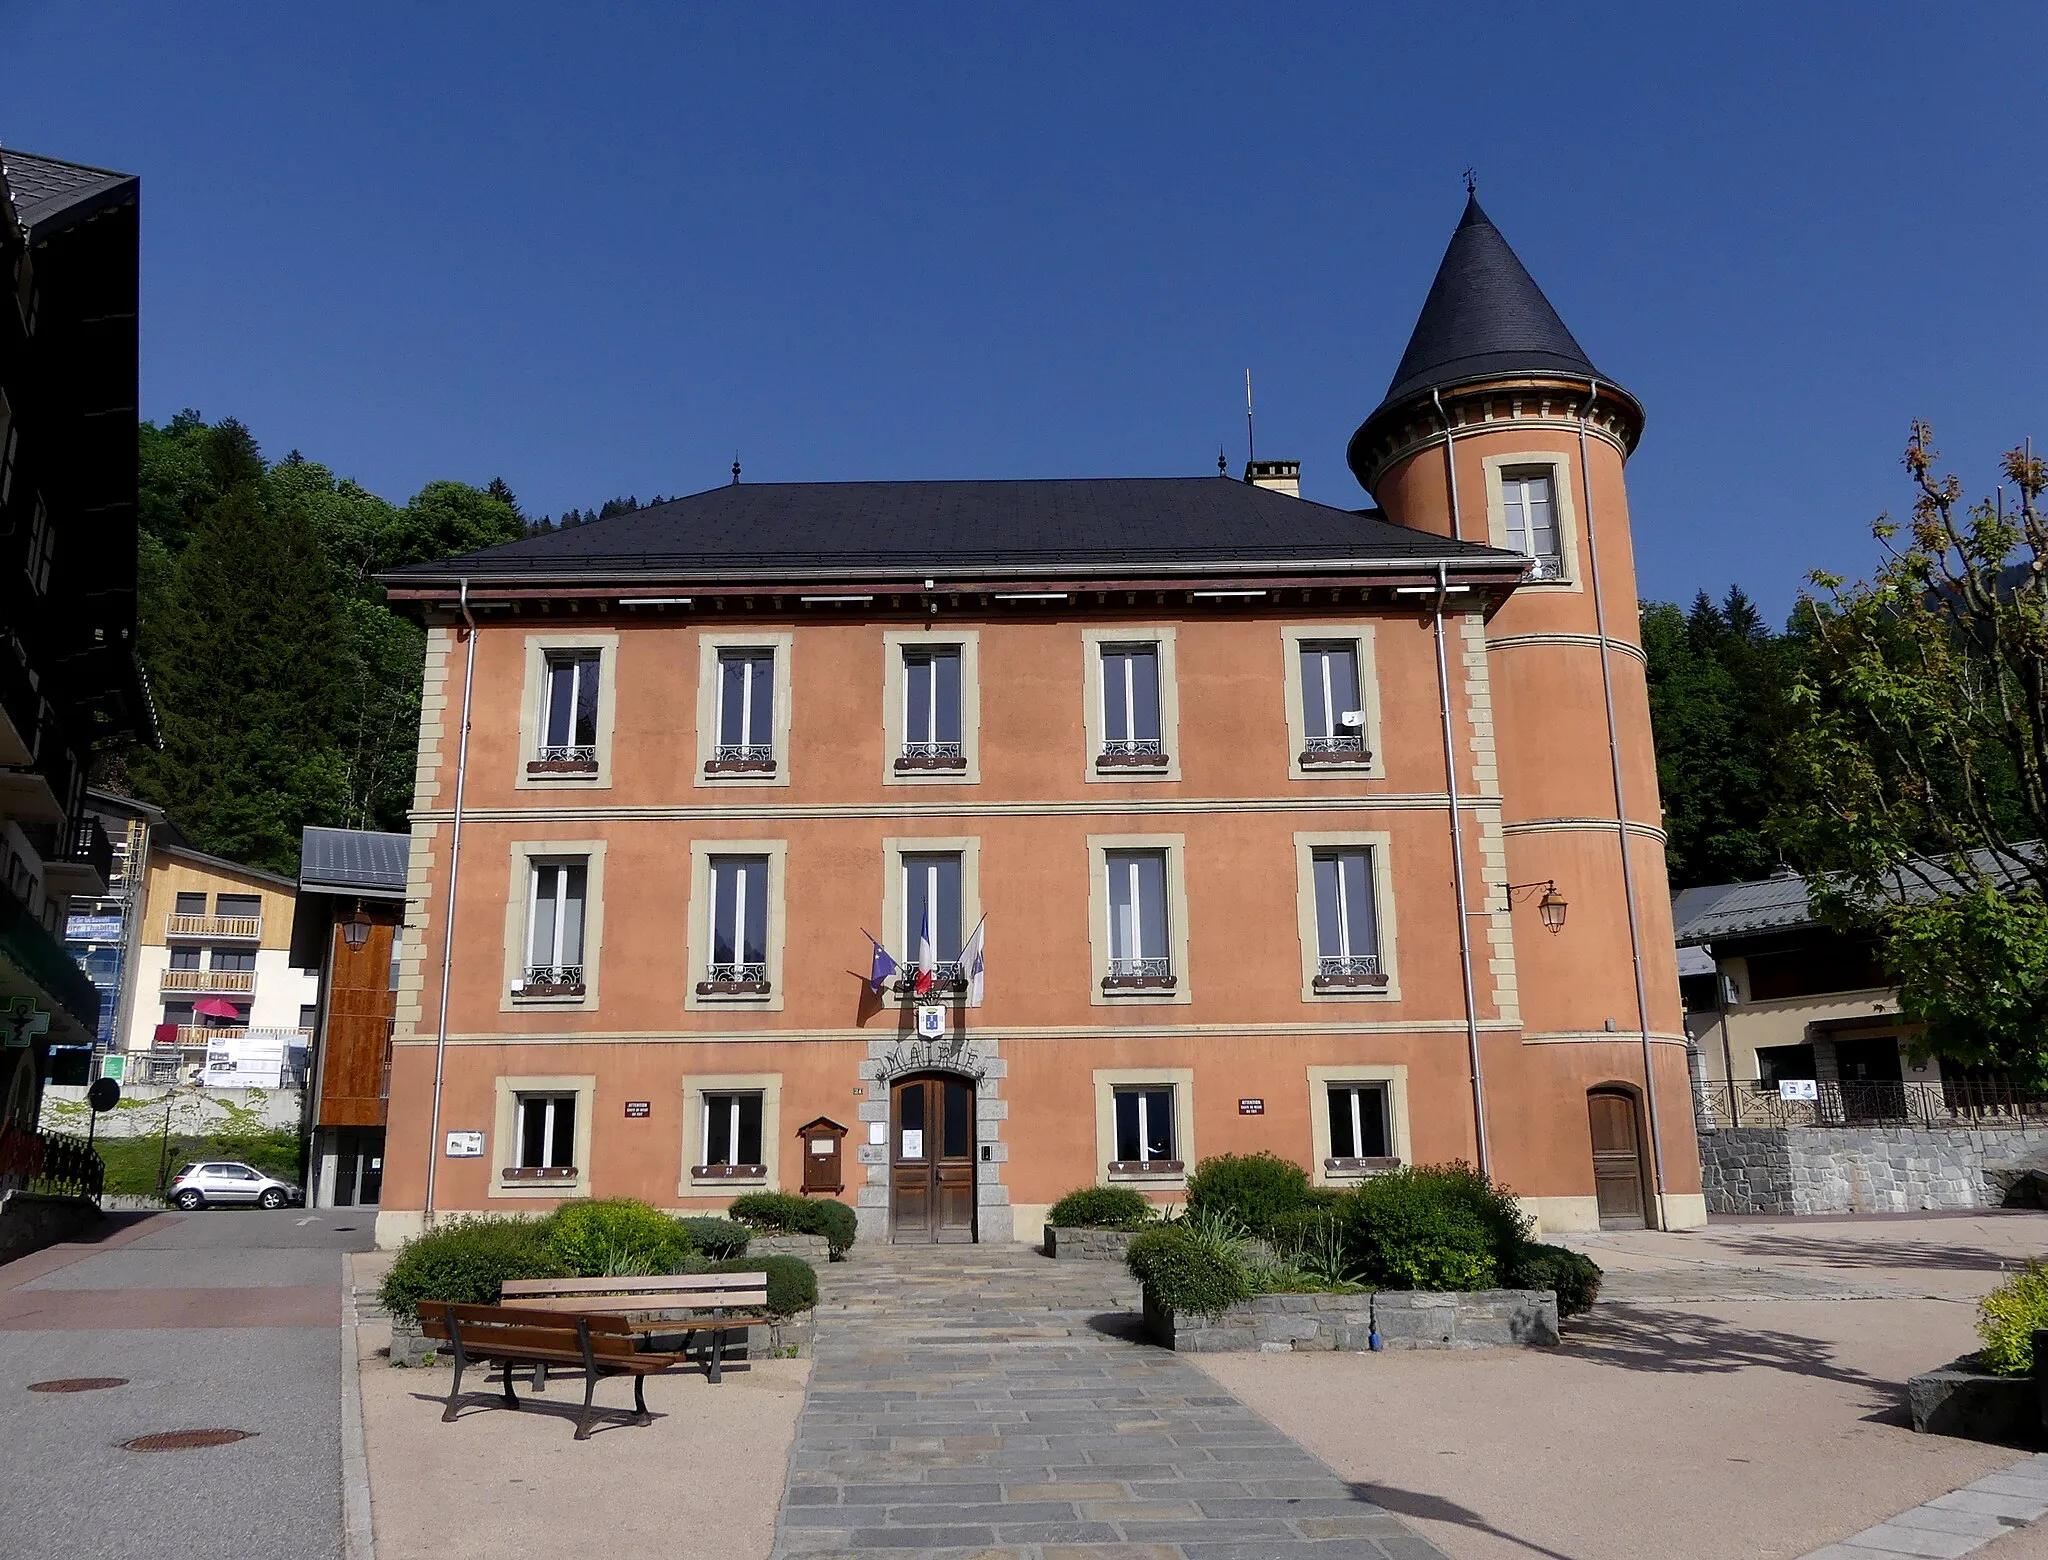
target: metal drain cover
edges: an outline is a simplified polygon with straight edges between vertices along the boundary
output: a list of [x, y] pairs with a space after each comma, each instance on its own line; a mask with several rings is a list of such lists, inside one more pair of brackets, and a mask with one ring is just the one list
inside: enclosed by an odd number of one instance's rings
[[62, 1378], [30, 1383], [26, 1390], [42, 1393], [74, 1393], [107, 1389], [128, 1384], [128, 1378], [102, 1377]]
[[230, 1444], [250, 1437], [256, 1433], [230, 1429], [199, 1429], [143, 1435], [120, 1444], [123, 1449], [138, 1452], [158, 1452], [200, 1448]]

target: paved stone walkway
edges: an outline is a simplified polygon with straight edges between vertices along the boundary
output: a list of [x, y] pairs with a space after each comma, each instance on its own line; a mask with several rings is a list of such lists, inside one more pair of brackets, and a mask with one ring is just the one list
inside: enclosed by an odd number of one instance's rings
[[1960, 1557], [2048, 1515], [2048, 1456], [2035, 1456], [1897, 1515], [1834, 1544], [1812, 1551], [1800, 1560], [1875, 1560], [1888, 1556]]
[[1136, 1287], [1117, 1263], [1052, 1261], [1018, 1245], [973, 1247], [857, 1247], [852, 1260], [825, 1269], [812, 1380], [795, 1442], [775, 1552], [776, 1560], [844, 1555], [933, 1556], [940, 1560], [1388, 1560], [1444, 1560], [1440, 1552], [1191, 1365], [1138, 1339]]

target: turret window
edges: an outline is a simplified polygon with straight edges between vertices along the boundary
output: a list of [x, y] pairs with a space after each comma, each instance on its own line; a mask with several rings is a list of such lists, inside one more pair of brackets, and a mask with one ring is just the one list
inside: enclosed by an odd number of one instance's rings
[[1555, 580], [1563, 577], [1563, 565], [1557, 520], [1552, 468], [1505, 469], [1500, 478], [1508, 547], [1537, 561], [1530, 577], [1537, 580]]

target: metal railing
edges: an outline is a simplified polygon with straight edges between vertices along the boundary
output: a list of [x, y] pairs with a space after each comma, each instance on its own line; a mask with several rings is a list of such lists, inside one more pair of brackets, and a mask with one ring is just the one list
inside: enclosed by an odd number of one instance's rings
[[1103, 742], [1101, 753], [1102, 757], [1159, 756], [1163, 751], [1161, 739], [1155, 737], [1150, 739], [1108, 739]]
[[1365, 741], [1362, 734], [1339, 734], [1328, 736], [1310, 736], [1305, 739], [1303, 751], [1308, 754], [1340, 756], [1363, 756], [1365, 752]]
[[176, 1047], [200, 1050], [227, 1037], [282, 1040], [286, 1046], [310, 1044], [312, 1029], [298, 1027], [250, 1028], [231, 1025], [215, 1026], [193, 1024], [177, 1026]]
[[1531, 558], [1531, 565], [1526, 577], [1532, 581], [1557, 580], [1563, 578], [1562, 559], [1555, 555], [1538, 555]]
[[731, 984], [766, 981], [768, 977], [768, 968], [765, 961], [733, 961], [729, 962], [713, 962], [708, 965], [707, 980], [713, 984]]
[[1321, 956], [1318, 960], [1318, 976], [1326, 980], [1380, 975], [1380, 957], [1377, 953], [1340, 956]]
[[539, 747], [536, 761], [542, 763], [596, 764], [597, 759], [596, 745], [554, 745]]
[[775, 754], [772, 744], [719, 744], [713, 748], [712, 763], [771, 763]]
[[34, 1192], [60, 1196], [99, 1197], [104, 1186], [104, 1164], [96, 1150], [83, 1139], [61, 1134], [26, 1132], [11, 1123], [0, 1123], [0, 1185], [21, 1187]]
[[230, 916], [172, 913], [166, 919], [166, 939], [247, 940], [260, 940], [262, 928], [262, 917]]
[[522, 990], [527, 991], [567, 988], [581, 989], [584, 985], [584, 967], [578, 965], [557, 967], [541, 966], [529, 966], [525, 968]]
[[[968, 981], [964, 964], [957, 960], [941, 960], [932, 965], [932, 992], [952, 992], [964, 989]], [[915, 999], [918, 966], [906, 964], [902, 967], [898, 979], [898, 994], [907, 999]]]
[[1109, 979], [1116, 980], [1159, 979], [1168, 977], [1172, 974], [1170, 957], [1154, 958], [1110, 958], [1109, 963]]
[[256, 976], [253, 970], [172, 969], [162, 972], [160, 991], [165, 993], [222, 994], [253, 994]]
[[1966, 1080], [1930, 1082], [1817, 1082], [1813, 1099], [1785, 1098], [1774, 1085], [1706, 1080], [1694, 1083], [1695, 1119], [1699, 1130], [1739, 1127], [1860, 1127], [1885, 1125], [1953, 1129], [2048, 1121], [2048, 1096], [2009, 1084]]
[[902, 747], [902, 758], [912, 760], [964, 761], [964, 749], [961, 740], [948, 741], [906, 741]]

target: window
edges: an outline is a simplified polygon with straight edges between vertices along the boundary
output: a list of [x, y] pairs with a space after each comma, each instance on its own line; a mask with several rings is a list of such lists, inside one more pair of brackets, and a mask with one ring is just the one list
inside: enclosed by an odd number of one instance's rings
[[1111, 1169], [1140, 1169], [1148, 1167], [1176, 1171], [1181, 1168], [1175, 1150], [1175, 1120], [1174, 1091], [1172, 1085], [1140, 1085], [1115, 1088], [1114, 1095], [1116, 1157]]
[[536, 757], [529, 765], [529, 773], [596, 773], [597, 765], [598, 721], [601, 653], [595, 649], [545, 652], [543, 662], [540, 741]]
[[1361, 698], [1358, 646], [1355, 642], [1302, 642], [1300, 654], [1301, 691], [1305, 740], [1298, 760], [1302, 766], [1338, 763], [1364, 764], [1371, 758], [1365, 734], [1366, 714]]
[[202, 892], [181, 892], [176, 895], [174, 914], [204, 916], [207, 912], [207, 896]]
[[170, 959], [169, 968], [173, 970], [186, 970], [195, 971], [201, 968], [201, 949], [197, 947], [174, 947], [169, 950]]
[[960, 959], [962, 940], [962, 858], [961, 854], [907, 854], [902, 858], [903, 890], [902, 962], [907, 972], [900, 989], [911, 989], [925, 931], [929, 931], [934, 951], [934, 981], [940, 989], [955, 989], [964, 982]]
[[1381, 972], [1371, 852], [1363, 847], [1316, 850], [1312, 855], [1318, 956], [1313, 987], [1317, 990], [1386, 985], [1386, 976]]
[[1098, 764], [1115, 767], [1163, 767], [1166, 760], [1161, 734], [1158, 648], [1154, 643], [1138, 644], [1105, 644], [1101, 651], [1102, 699], [1102, 745]]
[[254, 950], [240, 949], [214, 948], [210, 956], [210, 968], [216, 972], [253, 972], [256, 968], [256, 954]]
[[965, 770], [966, 762], [962, 736], [962, 659], [958, 645], [904, 650], [904, 735], [901, 754], [895, 765], [898, 774], [919, 770]]
[[775, 765], [774, 732], [774, 680], [775, 657], [772, 649], [721, 649], [717, 663], [717, 737], [707, 772], [773, 772]]
[[526, 1179], [573, 1179], [576, 1173], [576, 1095], [566, 1093], [523, 1093], [516, 1096], [516, 1160], [506, 1174]]
[[318, 1011], [317, 1004], [301, 1004], [299, 1014], [298, 1025], [300, 1029], [309, 1031], [316, 1026]]
[[1343, 1082], [1327, 1084], [1330, 1159], [1326, 1169], [1350, 1168], [1349, 1162], [1386, 1159], [1390, 1157], [1386, 1084]]
[[0, 391], [0, 509], [4, 509], [11, 496], [16, 454], [18, 447], [18, 431], [13, 425], [11, 407], [4, 391]]
[[261, 895], [223, 894], [216, 895], [215, 914], [224, 918], [236, 918], [255, 919], [260, 918], [262, 911]]
[[764, 857], [713, 857], [710, 861], [711, 912], [710, 953], [706, 978], [698, 987], [699, 994], [766, 994], [770, 989], [768, 973], [768, 860]]
[[28, 531], [28, 542], [25, 558], [25, 568], [31, 588], [39, 594], [47, 591], [51, 576], [56, 539], [55, 529], [50, 523], [46, 506], [39, 492], [35, 498]]
[[1106, 853], [1109, 917], [1108, 931], [1109, 967], [1104, 988], [1169, 988], [1175, 983], [1167, 937], [1166, 862], [1164, 851], [1113, 851]]
[[1760, 1089], [1773, 1090], [1783, 1080], [1813, 1080], [1817, 1076], [1815, 1047], [1810, 1044], [1758, 1048], [1755, 1052]]
[[716, 1175], [720, 1172], [756, 1178], [764, 1173], [763, 1146], [763, 1095], [759, 1092], [708, 1092], [702, 1096], [702, 1137], [704, 1164], [693, 1169], [696, 1175]]
[[193, 1025], [195, 1021], [194, 1004], [190, 1000], [180, 1002], [168, 1002], [164, 1004], [162, 1022], [164, 1026], [184, 1027]]
[[583, 861], [536, 861], [532, 864], [526, 963], [518, 994], [529, 997], [583, 996], [585, 989], [583, 942], [587, 888], [587, 864]]
[[1508, 547], [1537, 561], [1530, 577], [1536, 580], [1555, 580], [1563, 578], [1562, 558], [1553, 489], [1553, 470], [1548, 467], [1507, 469], [1500, 474]]

